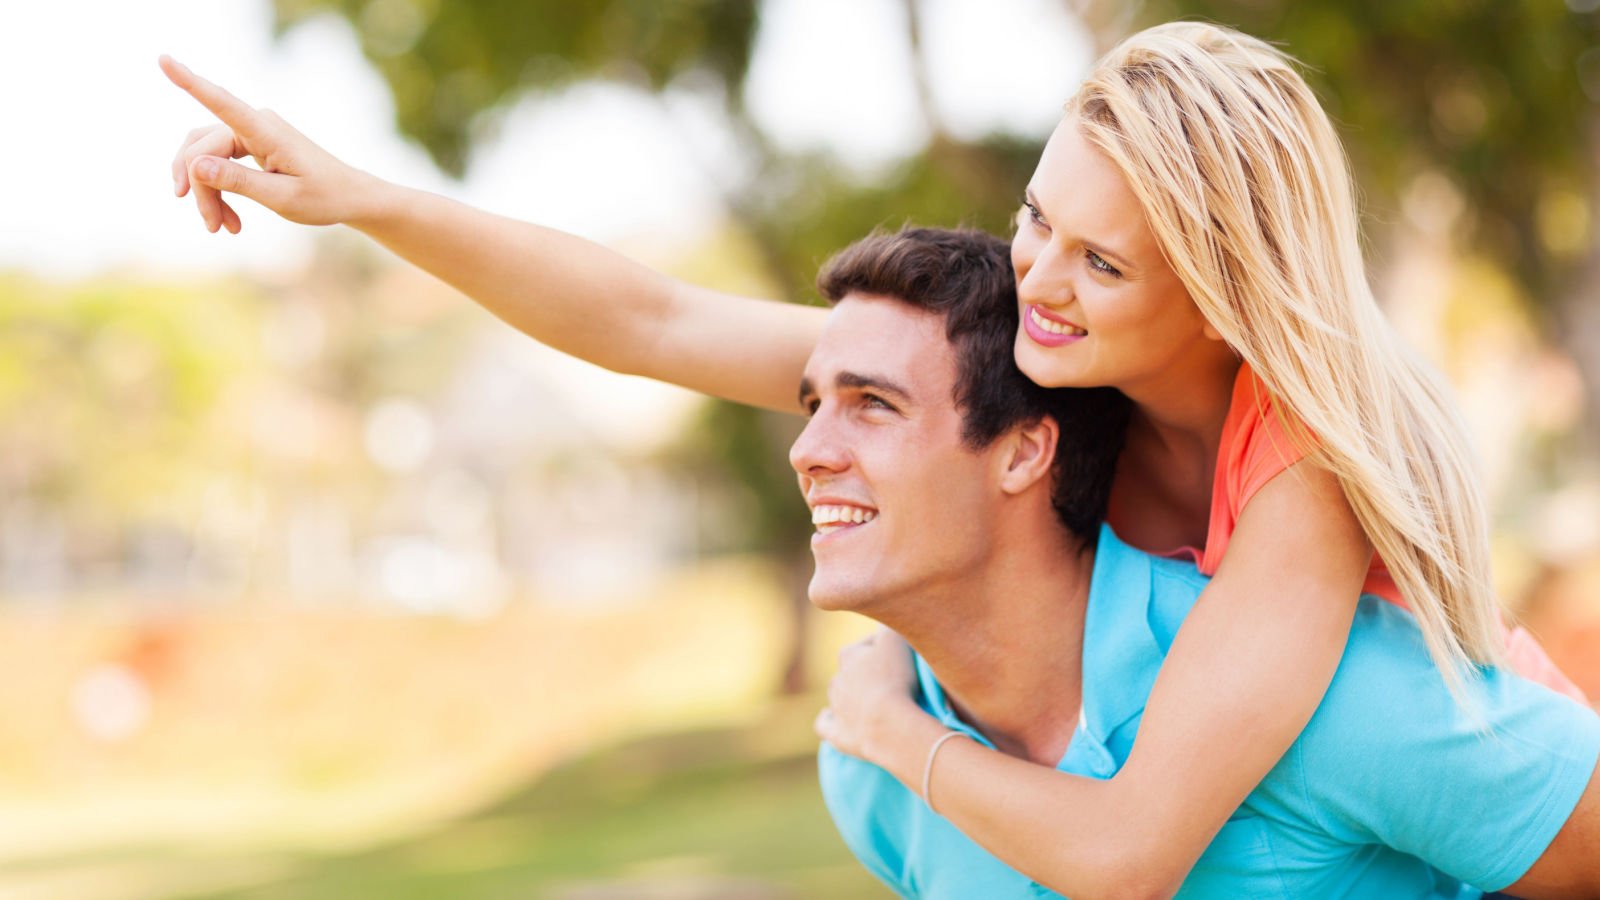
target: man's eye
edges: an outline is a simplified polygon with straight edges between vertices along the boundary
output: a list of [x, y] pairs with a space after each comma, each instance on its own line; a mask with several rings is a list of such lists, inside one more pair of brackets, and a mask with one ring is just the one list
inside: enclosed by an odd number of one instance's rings
[[880, 397], [870, 394], [864, 395], [864, 402], [867, 406], [872, 407], [895, 411], [895, 407]]
[[808, 417], [814, 416], [820, 407], [820, 401], [816, 399], [808, 399], [802, 403], [803, 410]]

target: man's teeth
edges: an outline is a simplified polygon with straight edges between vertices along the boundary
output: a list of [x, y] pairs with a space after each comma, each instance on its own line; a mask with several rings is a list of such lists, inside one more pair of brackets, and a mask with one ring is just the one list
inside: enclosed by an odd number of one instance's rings
[[1035, 309], [1030, 309], [1030, 318], [1040, 328], [1048, 332], [1056, 334], [1067, 334], [1077, 336], [1083, 336], [1087, 334], [1086, 330], [1061, 324], [1045, 318]]
[[877, 515], [876, 511], [850, 506], [821, 505], [813, 508], [813, 525], [859, 524], [872, 521]]

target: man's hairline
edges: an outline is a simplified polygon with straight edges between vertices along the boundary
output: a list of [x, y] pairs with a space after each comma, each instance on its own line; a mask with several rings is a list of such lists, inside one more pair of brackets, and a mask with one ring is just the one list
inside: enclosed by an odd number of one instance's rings
[[[937, 317], [946, 326], [941, 331], [945, 345], [954, 351], [957, 343], [948, 335], [949, 312], [931, 308], [896, 294], [870, 291], [852, 288], [841, 294], [837, 299], [823, 296], [829, 307], [830, 315], [845, 302], [853, 298], [860, 300], [891, 302], [907, 308]], [[1058, 429], [1062, 427], [1061, 421], [1049, 412], [1041, 412], [1037, 417], [1018, 421], [980, 446], [974, 446], [967, 440], [966, 429], [968, 418], [974, 412], [957, 395], [961, 386], [960, 368], [962, 360], [957, 352], [953, 361], [957, 372], [952, 384], [951, 404], [961, 420], [962, 430], [962, 445], [972, 452], [981, 452], [992, 446], [1008, 432], [1034, 425], [1047, 419], [1055, 421]], [[806, 376], [802, 373], [801, 386], [806, 382]], [[1016, 365], [1013, 357], [1012, 366]]]

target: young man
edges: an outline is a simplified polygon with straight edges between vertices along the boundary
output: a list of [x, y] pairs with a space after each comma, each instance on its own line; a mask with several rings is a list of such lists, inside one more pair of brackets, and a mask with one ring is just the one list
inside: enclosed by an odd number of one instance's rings
[[[790, 454], [817, 527], [812, 601], [821, 608], [859, 611], [896, 630], [914, 647], [924, 707], [949, 729], [998, 751], [1092, 779], [1109, 779], [1127, 759], [1154, 678], [1181, 622], [1206, 583], [1193, 566], [1136, 552], [1096, 523], [1104, 509], [1123, 411], [1114, 394], [1043, 391], [1019, 374], [1012, 360], [1016, 307], [1005, 243], [982, 234], [913, 230], [868, 239], [842, 252], [818, 279], [834, 310], [806, 370], [799, 397], [811, 420]], [[1364, 598], [1334, 684], [1303, 734], [1210, 845], [1183, 885], [1185, 897], [1473, 897], [1479, 888], [1535, 896], [1592, 896], [1600, 892], [1599, 720], [1592, 712], [1537, 686], [1493, 670], [1470, 684], [1466, 710], [1450, 695], [1408, 613], [1378, 598]], [[966, 898], [1052, 895], [966, 838], [925, 803], [912, 772], [896, 776], [824, 745], [819, 759], [824, 797], [845, 841], [873, 872], [905, 896]], [[1108, 886], [1131, 873], [1107, 872]]]

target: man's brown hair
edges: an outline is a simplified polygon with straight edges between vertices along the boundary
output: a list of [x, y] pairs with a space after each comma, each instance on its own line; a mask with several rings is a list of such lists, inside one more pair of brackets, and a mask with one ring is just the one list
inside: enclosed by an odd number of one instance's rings
[[884, 297], [941, 315], [958, 360], [954, 401], [963, 414], [963, 442], [974, 451], [984, 448], [1012, 428], [1051, 416], [1061, 428], [1055, 459], [1052, 504], [1064, 525], [1091, 546], [1105, 515], [1116, 462], [1121, 450], [1131, 402], [1113, 388], [1044, 388], [1031, 381], [1015, 366], [1014, 346], [1019, 326], [1019, 311], [1008, 243], [981, 230], [951, 230], [908, 227], [894, 233], [876, 233], [843, 249], [822, 268], [817, 280], [818, 291], [833, 305], [852, 293]]

